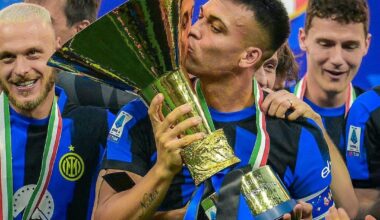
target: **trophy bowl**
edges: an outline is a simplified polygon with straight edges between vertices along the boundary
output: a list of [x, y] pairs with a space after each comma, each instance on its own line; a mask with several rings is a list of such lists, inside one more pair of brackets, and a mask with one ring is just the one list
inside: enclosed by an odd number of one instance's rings
[[[81, 74], [95, 80], [123, 90], [131, 90], [138, 93], [148, 104], [158, 92], [164, 94], [163, 114], [167, 114], [182, 104], [189, 103], [193, 110], [180, 120], [191, 117], [198, 116], [203, 119], [203, 123], [193, 128], [186, 130], [184, 134], [193, 134], [199, 132], [206, 132], [206, 137], [185, 147], [181, 154], [194, 180], [197, 185], [219, 171], [240, 161], [234, 154], [226, 139], [223, 130], [213, 131], [202, 109], [189, 81], [187, 72], [181, 66], [183, 54], [181, 50], [187, 41], [187, 34], [182, 34], [182, 15], [191, 13], [193, 0], [130, 0], [102, 17], [76, 35], [52, 56], [47, 64], [75, 74]], [[186, 35], [186, 38], [179, 38]]]

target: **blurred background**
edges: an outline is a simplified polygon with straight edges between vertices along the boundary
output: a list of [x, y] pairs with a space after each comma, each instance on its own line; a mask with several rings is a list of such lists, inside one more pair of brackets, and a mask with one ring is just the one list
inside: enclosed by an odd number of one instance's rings
[[[370, 26], [370, 32], [372, 35], [372, 40], [368, 54], [364, 59], [357, 75], [354, 80], [353, 84], [367, 90], [376, 85], [380, 85], [380, 8], [380, 0], [368, 0], [371, 15]], [[300, 77], [305, 73], [306, 58], [299, 48], [298, 39], [298, 31], [300, 27], [303, 27], [305, 18], [305, 11], [307, 3], [307, 0], [282, 0], [288, 10], [291, 20], [292, 29], [289, 41], [290, 45], [294, 52], [300, 65]], [[101, 16], [126, 1], [127, 0], [103, 0], [99, 12], [99, 16]], [[193, 21], [194, 22], [198, 16], [199, 6], [205, 3], [208, 0], [195, 0], [195, 7]], [[20, 0], [0, 0], [0, 9], [16, 2], [20, 2]]]

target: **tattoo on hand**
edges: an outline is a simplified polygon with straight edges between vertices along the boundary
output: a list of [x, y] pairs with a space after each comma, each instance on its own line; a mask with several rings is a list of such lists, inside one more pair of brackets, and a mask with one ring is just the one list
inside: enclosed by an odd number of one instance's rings
[[140, 219], [144, 219], [145, 215], [149, 212], [147, 211], [151, 206], [153, 202], [154, 202], [158, 195], [158, 191], [156, 190], [152, 191], [154, 192], [149, 193], [145, 193], [141, 202], [140, 201], [141, 210], [141, 214], [139, 218]]

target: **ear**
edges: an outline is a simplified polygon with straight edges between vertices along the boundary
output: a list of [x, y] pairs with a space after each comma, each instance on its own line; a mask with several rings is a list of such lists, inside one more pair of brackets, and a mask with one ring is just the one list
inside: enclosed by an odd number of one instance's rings
[[369, 32], [365, 41], [365, 50], [364, 55], [368, 54], [367, 53], [371, 42], [372, 36]]
[[62, 46], [61, 42], [61, 38], [60, 37], [56, 37], [56, 41], [55, 44], [56, 50], [60, 49]]
[[298, 37], [300, 48], [304, 51], [306, 51], [307, 48], [305, 43], [306, 39], [306, 32], [304, 28], [300, 28], [299, 31]]
[[79, 32], [91, 24], [92, 23], [88, 20], [83, 20], [78, 22], [74, 25], [75, 27], [75, 29], [77, 33]]
[[261, 60], [262, 55], [262, 51], [260, 48], [254, 47], [250, 47], [246, 48], [244, 52], [243, 52], [239, 61], [239, 66], [243, 68], [253, 67], [253, 66]]

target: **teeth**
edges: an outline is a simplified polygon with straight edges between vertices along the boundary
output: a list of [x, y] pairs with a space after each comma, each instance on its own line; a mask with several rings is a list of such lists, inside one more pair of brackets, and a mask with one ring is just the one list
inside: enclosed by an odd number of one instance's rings
[[35, 82], [35, 80], [30, 80], [32, 81], [28, 81], [16, 83], [17, 86], [28, 87], [29, 85], [29, 87], [33, 85]]

